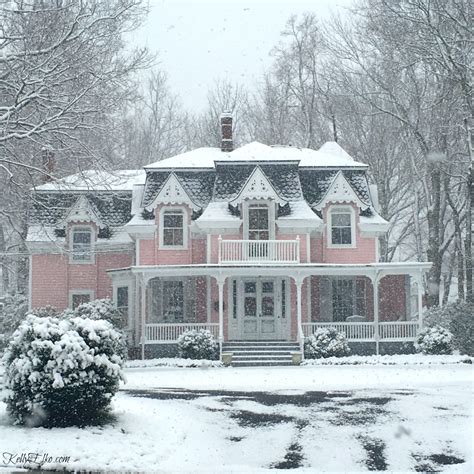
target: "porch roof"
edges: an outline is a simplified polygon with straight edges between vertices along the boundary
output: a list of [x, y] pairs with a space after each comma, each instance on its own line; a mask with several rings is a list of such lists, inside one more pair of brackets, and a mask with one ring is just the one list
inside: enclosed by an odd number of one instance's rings
[[148, 280], [157, 277], [184, 276], [209, 276], [217, 278], [225, 278], [237, 276], [288, 276], [299, 279], [314, 275], [338, 276], [366, 276], [370, 278], [382, 277], [386, 275], [408, 275], [416, 277], [420, 277], [431, 268], [431, 262], [381, 262], [366, 264], [326, 264], [322, 263], [276, 264], [243, 264], [238, 266], [232, 265], [206, 264], [134, 266], [118, 269], [108, 270], [109, 275], [114, 279], [125, 274], [140, 275]]

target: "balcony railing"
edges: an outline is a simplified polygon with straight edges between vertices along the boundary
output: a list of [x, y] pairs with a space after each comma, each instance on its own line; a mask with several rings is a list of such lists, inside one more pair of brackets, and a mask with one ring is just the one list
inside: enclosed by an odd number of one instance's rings
[[219, 237], [219, 264], [226, 264], [266, 263], [280, 263], [284, 264], [300, 262], [300, 241], [298, 237], [296, 240], [225, 240]]

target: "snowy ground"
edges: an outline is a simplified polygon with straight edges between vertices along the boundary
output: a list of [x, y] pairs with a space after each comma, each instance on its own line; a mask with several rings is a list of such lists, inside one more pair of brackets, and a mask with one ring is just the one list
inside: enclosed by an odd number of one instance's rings
[[[472, 472], [473, 419], [472, 414], [473, 366], [466, 364], [447, 365], [361, 366], [316, 366], [277, 368], [139, 368], [127, 370], [127, 383], [114, 400], [115, 422], [105, 427], [56, 429], [30, 429], [10, 426], [1, 405], [0, 412], [0, 434], [3, 462], [9, 461], [7, 453], [38, 453], [52, 458], [43, 468], [177, 472], [258, 472], [273, 468], [296, 468], [309, 472], [335, 471], [356, 472], [371, 470]], [[58, 456], [70, 456], [69, 462], [54, 462]]]

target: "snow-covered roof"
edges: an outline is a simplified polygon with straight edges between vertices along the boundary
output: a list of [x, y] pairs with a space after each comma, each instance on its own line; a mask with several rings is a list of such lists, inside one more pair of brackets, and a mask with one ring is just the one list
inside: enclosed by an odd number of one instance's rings
[[210, 147], [202, 147], [156, 162], [145, 166], [144, 168], [148, 170], [173, 169], [191, 169], [195, 168], [199, 169], [214, 168], [214, 161], [226, 153], [222, 152], [220, 148]]
[[315, 214], [305, 200], [297, 201], [289, 202], [290, 210], [290, 214], [283, 216], [279, 217], [277, 221], [288, 221], [301, 220], [318, 222], [322, 222], [322, 219]]
[[239, 227], [241, 222], [239, 217], [234, 215], [230, 211], [229, 206], [227, 202], [210, 202], [200, 217], [196, 221], [197, 226], [202, 228], [211, 227]]
[[365, 232], [384, 233], [389, 229], [390, 223], [381, 216], [372, 208], [370, 216], [366, 216], [362, 215], [359, 217], [360, 221], [360, 225], [361, 231]]
[[118, 170], [109, 172], [101, 170], [84, 170], [84, 171], [35, 187], [36, 191], [86, 191], [90, 190], [97, 191], [132, 191], [134, 184], [141, 184], [145, 182], [145, 170]]
[[[26, 244], [44, 242], [60, 244], [65, 242], [65, 237], [57, 236], [54, 226], [34, 225], [29, 225], [26, 240]], [[106, 246], [113, 244], [128, 244], [132, 242], [132, 240], [126, 231], [120, 228], [118, 228], [113, 230], [110, 237], [106, 239], [98, 239], [95, 244], [96, 247]]]
[[215, 167], [215, 162], [222, 163], [253, 162], [259, 163], [266, 162], [299, 162], [299, 167], [332, 167], [367, 168], [367, 165], [356, 161], [335, 142], [327, 142], [318, 150], [288, 146], [276, 145], [269, 146], [255, 141], [238, 148], [231, 152], [223, 152], [218, 148], [212, 148], [208, 147], [200, 148], [145, 166], [146, 170], [175, 169], [206, 169]]

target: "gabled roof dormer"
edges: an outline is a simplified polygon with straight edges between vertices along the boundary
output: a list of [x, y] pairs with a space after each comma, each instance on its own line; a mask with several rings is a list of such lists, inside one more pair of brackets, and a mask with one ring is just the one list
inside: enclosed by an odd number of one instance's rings
[[151, 203], [145, 207], [145, 209], [151, 211], [155, 208], [157, 204], [185, 204], [194, 210], [197, 211], [201, 209], [191, 198], [182, 185], [175, 173], [170, 173], [170, 174], [164, 183], [159, 192]]
[[106, 225], [101, 218], [96, 208], [89, 200], [86, 196], [82, 195], [76, 201], [65, 217], [60, 223], [59, 228], [64, 227], [68, 224], [73, 223], [88, 223], [92, 222], [96, 224], [98, 228], [105, 228]]
[[247, 199], [263, 199], [272, 200], [282, 205], [284, 205], [287, 201], [281, 198], [265, 174], [259, 166], [257, 165], [236, 197], [229, 202], [233, 205], [238, 204]]
[[328, 203], [355, 203], [363, 211], [364, 211], [370, 208], [370, 202], [361, 199], [355, 191], [352, 186], [341, 171], [339, 171], [333, 180], [323, 197], [317, 204], [312, 207], [318, 211], [322, 210]]

